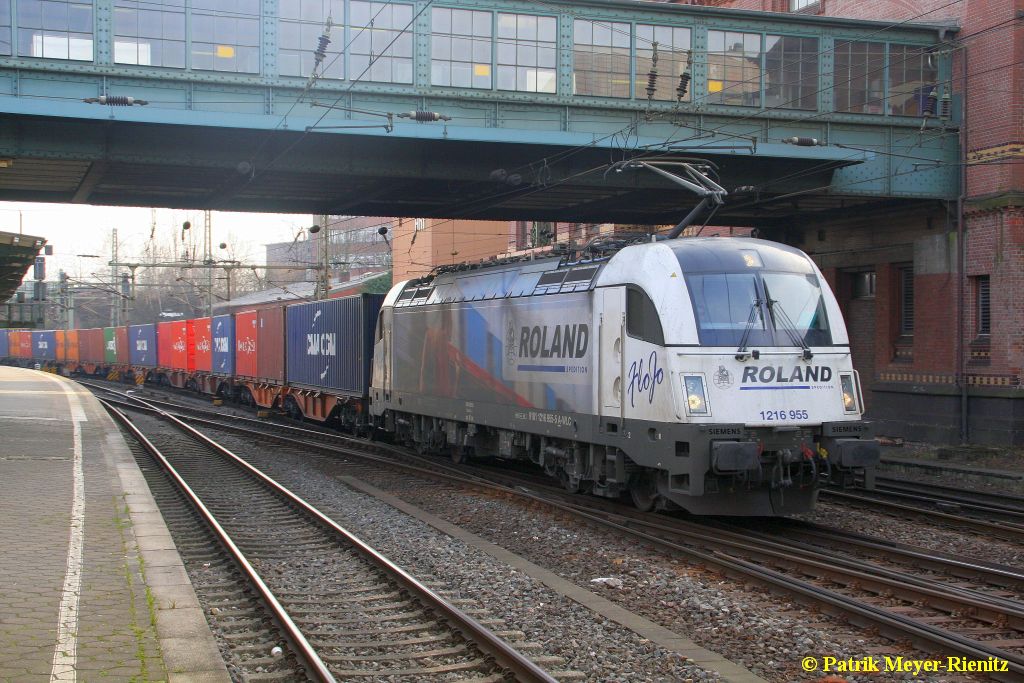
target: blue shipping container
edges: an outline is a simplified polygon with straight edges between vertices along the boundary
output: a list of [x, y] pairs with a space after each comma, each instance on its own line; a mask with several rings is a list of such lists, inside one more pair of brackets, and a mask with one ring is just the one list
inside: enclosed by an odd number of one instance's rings
[[32, 346], [32, 357], [34, 360], [55, 361], [57, 348], [56, 335], [55, 331], [33, 331], [31, 334]]
[[131, 366], [150, 367], [157, 367], [157, 341], [156, 324], [129, 325], [128, 332], [129, 358]]
[[370, 377], [375, 324], [384, 296], [379, 294], [363, 294], [355, 296], [288, 306], [286, 311], [287, 381], [290, 385], [321, 388], [351, 396], [366, 396]]
[[8, 330], [4, 329], [0, 331], [0, 359], [6, 358], [10, 356], [9, 349], [9, 341]]
[[235, 361], [235, 323], [233, 314], [214, 316], [211, 322], [211, 335], [213, 340], [212, 359], [212, 375], [229, 376], [234, 375]]

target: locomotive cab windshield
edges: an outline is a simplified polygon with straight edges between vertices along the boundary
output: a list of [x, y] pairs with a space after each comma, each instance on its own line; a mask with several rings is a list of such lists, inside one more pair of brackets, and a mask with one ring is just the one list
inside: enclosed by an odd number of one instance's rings
[[809, 273], [773, 272], [760, 270], [752, 272], [728, 273], [690, 273], [685, 276], [694, 310], [700, 344], [707, 346], [748, 346], [755, 345], [778, 346], [831, 346], [832, 337], [821, 288], [816, 275]]

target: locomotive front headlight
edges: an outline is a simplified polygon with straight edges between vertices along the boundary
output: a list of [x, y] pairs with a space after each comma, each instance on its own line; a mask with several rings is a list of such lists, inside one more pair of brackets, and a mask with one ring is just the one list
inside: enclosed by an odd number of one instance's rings
[[709, 415], [706, 393], [704, 385], [703, 377], [696, 375], [684, 375], [684, 389], [686, 396], [688, 410], [691, 415]]
[[858, 411], [856, 395], [854, 385], [853, 376], [844, 374], [840, 376], [843, 403], [845, 412], [850, 413], [854, 413]]

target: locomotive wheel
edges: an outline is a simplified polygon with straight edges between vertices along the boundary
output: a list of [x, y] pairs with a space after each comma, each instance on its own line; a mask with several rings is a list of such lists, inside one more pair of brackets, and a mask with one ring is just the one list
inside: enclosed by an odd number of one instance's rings
[[642, 512], [649, 512], [653, 510], [659, 498], [655, 477], [652, 473], [640, 473], [635, 475], [630, 479], [629, 490], [632, 501], [635, 507]]

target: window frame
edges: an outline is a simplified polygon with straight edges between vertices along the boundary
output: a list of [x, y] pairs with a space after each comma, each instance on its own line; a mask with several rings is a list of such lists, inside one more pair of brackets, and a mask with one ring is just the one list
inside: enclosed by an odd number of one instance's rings
[[[574, 97], [593, 97], [614, 100], [631, 100], [635, 98], [633, 86], [634, 74], [635, 46], [634, 23], [630, 21], [619, 21], [612, 19], [590, 19], [583, 17], [574, 17], [572, 29], [572, 66], [571, 75], [572, 85], [570, 94]], [[625, 26], [628, 30], [628, 43], [625, 56], [627, 67], [624, 73], [592, 67], [578, 72], [578, 53], [585, 53], [591, 55], [606, 55], [611, 66], [617, 56], [615, 50], [624, 49], [615, 45], [615, 36], [622, 31], [615, 26]], [[577, 76], [581, 72], [587, 74], [609, 73], [609, 94], [600, 94], [592, 92], [583, 93], [578, 91]], [[593, 34], [595, 25], [608, 25], [610, 38], [608, 45], [599, 45], [594, 42]], [[591, 40], [585, 44], [577, 41], [578, 34], [577, 26], [582, 23], [590, 23]], [[613, 94], [615, 76], [624, 76], [627, 85], [625, 95]], [[607, 52], [603, 53], [598, 52], [593, 48], [607, 48]], [[587, 50], [580, 50], [578, 46], [583, 46]]]
[[898, 264], [896, 268], [896, 298], [897, 329], [900, 337], [913, 337], [915, 324], [914, 277], [914, 269], [913, 264]]
[[991, 286], [990, 275], [986, 275], [975, 276], [975, 307], [976, 305], [975, 325], [976, 335], [979, 337], [991, 337]]
[[[665, 346], [664, 332], [660, 317], [656, 306], [651, 298], [644, 289], [635, 285], [627, 285], [625, 298], [626, 332], [629, 337], [660, 346]], [[634, 303], [639, 296], [641, 318], [637, 320], [631, 316], [636, 309]], [[635, 321], [639, 324], [639, 329], [635, 329], [631, 324]], [[656, 327], [649, 323], [652, 316]]]
[[[492, 67], [494, 91], [503, 92], [525, 92], [541, 95], [557, 95], [559, 90], [559, 63], [560, 45], [559, 25], [560, 17], [556, 15], [517, 11], [505, 11], [497, 10], [494, 14], [494, 29], [492, 33], [494, 45], [494, 62]], [[554, 21], [554, 39], [549, 41], [540, 39], [539, 21], [536, 39], [520, 38], [519, 33], [519, 20], [523, 16]], [[525, 43], [525, 47], [537, 49], [537, 64], [532, 66], [519, 63], [519, 51], [521, 43]], [[501, 37], [502, 25], [502, 17], [516, 17], [515, 37], [510, 39]], [[519, 69], [533, 70], [534, 74], [535, 89], [519, 88]], [[513, 64], [502, 62], [502, 42], [511, 42], [516, 57]], [[503, 88], [500, 84], [502, 71], [510, 69], [515, 71], [515, 88]], [[554, 66], [550, 67], [540, 65], [540, 50], [554, 48]], [[541, 73], [546, 73], [553, 70], [553, 90], [541, 90], [539, 86]]]

